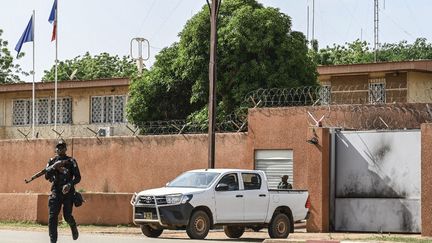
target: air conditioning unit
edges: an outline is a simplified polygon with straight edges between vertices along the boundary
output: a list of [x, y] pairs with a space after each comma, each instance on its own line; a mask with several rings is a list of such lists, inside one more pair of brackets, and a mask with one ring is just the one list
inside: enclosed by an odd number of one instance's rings
[[97, 133], [99, 137], [107, 137], [115, 135], [113, 133], [113, 127], [102, 127], [98, 128], [98, 129]]

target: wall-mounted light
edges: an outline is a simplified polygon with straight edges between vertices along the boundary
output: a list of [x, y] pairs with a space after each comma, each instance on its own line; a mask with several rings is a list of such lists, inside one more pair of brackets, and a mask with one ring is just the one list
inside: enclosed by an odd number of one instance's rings
[[305, 141], [307, 142], [314, 145], [317, 145], [319, 142], [317, 138], [318, 137], [313, 136], [315, 137], [313, 137], [310, 139]]
[[316, 132], [314, 126], [312, 129], [312, 135], [310, 139], [306, 140], [307, 143], [314, 145], [318, 145], [319, 143], [318, 136]]

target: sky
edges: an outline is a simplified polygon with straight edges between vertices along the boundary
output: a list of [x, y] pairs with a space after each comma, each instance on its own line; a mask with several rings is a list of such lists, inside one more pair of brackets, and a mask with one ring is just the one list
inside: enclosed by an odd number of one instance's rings
[[[59, 29], [58, 36], [58, 60], [72, 59], [89, 51], [92, 56], [105, 52], [114, 55], [124, 56], [130, 54], [130, 42], [132, 38], [141, 37], [148, 39], [151, 47], [149, 60], [145, 61], [146, 68], [151, 67], [158, 52], [178, 40], [178, 34], [182, 29], [186, 22], [206, 4], [206, 0], [58, 0]], [[361, 39], [373, 44], [374, 38], [374, 0], [315, 0], [315, 28], [314, 36], [319, 42], [320, 47], [336, 44], [341, 44]], [[54, 0], [0, 0], [0, 29], [4, 30], [2, 38], [9, 42], [9, 49], [15, 57], [14, 48], [25, 28], [34, 9], [36, 13], [35, 40], [35, 63], [36, 81], [40, 80], [43, 75], [43, 71], [51, 68], [55, 59], [55, 44], [51, 41], [52, 25], [47, 21]], [[381, 43], [393, 43], [405, 40], [412, 42], [418, 37], [424, 37], [432, 41], [432, 30], [429, 25], [429, 17], [432, 10], [432, 2], [428, 0], [380, 0], [380, 27], [379, 38]], [[292, 29], [303, 32], [307, 37], [307, 11], [308, 5], [312, 16], [312, 0], [256, 0], [266, 6], [275, 7], [292, 18]], [[27, 55], [23, 58], [15, 62], [28, 72], [32, 69], [32, 43], [26, 43], [21, 50]], [[23, 81], [31, 82], [32, 76], [22, 77]], [[309, 33], [310, 39], [313, 34]]]

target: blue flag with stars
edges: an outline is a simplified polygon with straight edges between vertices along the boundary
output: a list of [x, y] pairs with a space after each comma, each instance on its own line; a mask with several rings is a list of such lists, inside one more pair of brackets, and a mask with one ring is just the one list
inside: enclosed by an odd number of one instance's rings
[[17, 58], [21, 50], [23, 44], [27, 42], [31, 42], [34, 41], [33, 32], [33, 16], [32, 16], [29, 21], [27, 26], [25, 30], [15, 47], [15, 49], [17, 52]]

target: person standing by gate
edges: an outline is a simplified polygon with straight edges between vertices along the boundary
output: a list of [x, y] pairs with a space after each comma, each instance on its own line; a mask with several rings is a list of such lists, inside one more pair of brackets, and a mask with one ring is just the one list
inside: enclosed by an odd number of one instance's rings
[[77, 163], [75, 159], [66, 155], [67, 147], [66, 142], [62, 139], [58, 141], [58, 142], [55, 148], [56, 156], [48, 161], [47, 168], [59, 161], [63, 161], [65, 163], [57, 163], [58, 166], [54, 166], [54, 170], [47, 171], [44, 177], [52, 183], [51, 190], [51, 194], [49, 197], [48, 205], [49, 209], [49, 218], [48, 222], [49, 230], [49, 235], [51, 243], [56, 243], [58, 236], [57, 230], [58, 222], [58, 216], [61, 208], [63, 205], [63, 215], [65, 220], [71, 228], [73, 241], [77, 239], [79, 235], [76, 222], [72, 214], [73, 204], [75, 192], [75, 185], [79, 183], [81, 179], [80, 171]]

